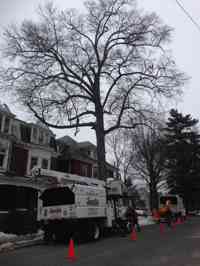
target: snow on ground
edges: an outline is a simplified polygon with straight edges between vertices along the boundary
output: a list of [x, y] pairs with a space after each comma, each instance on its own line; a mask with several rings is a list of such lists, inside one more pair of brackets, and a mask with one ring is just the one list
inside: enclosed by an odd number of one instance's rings
[[18, 236], [14, 234], [7, 234], [3, 232], [0, 232], [0, 245], [3, 243], [11, 241], [15, 241], [16, 240]]
[[16, 244], [28, 242], [33, 241], [42, 240], [43, 238], [43, 232], [44, 231], [40, 230], [36, 233], [32, 234], [21, 235], [9, 234], [2, 232], [0, 232], [0, 252], [6, 250], [8, 250], [13, 249]]
[[[21, 242], [28, 242], [34, 240], [43, 239], [43, 234], [45, 233], [41, 230], [40, 229], [37, 233], [33, 234], [21, 235], [9, 234], [2, 232], [0, 232], [0, 252], [5, 250], [9, 250], [14, 248], [15, 244]], [[139, 223], [141, 226], [145, 226], [154, 224], [154, 222], [151, 216], [146, 216], [148, 217], [142, 216], [138, 216], [139, 222]]]

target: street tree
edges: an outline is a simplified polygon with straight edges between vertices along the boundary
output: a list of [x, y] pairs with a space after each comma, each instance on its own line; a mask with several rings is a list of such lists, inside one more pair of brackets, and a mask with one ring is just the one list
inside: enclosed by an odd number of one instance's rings
[[188, 114], [184, 115], [176, 110], [172, 109], [169, 116], [166, 129], [166, 137], [167, 151], [166, 155], [168, 172], [168, 177], [167, 179], [169, 187], [172, 193], [177, 193], [183, 197], [187, 210], [196, 196], [200, 190], [200, 137], [199, 133], [197, 129], [198, 120], [193, 118]]
[[158, 208], [158, 193], [159, 185], [166, 177], [165, 159], [166, 153], [165, 142], [162, 130], [158, 125], [152, 124], [151, 123], [151, 127], [139, 126], [131, 133], [132, 145], [132, 158], [131, 165], [138, 177], [145, 182], [150, 194], [150, 205], [151, 209]]
[[106, 138], [107, 149], [109, 153], [109, 154], [112, 159], [114, 164], [117, 169], [118, 174], [117, 177], [125, 181], [126, 182], [128, 180], [131, 170], [132, 153], [130, 149], [131, 149], [131, 140], [127, 134], [126, 133], [124, 129], [119, 129], [109, 134]]
[[49, 2], [46, 6], [40, 8], [38, 20], [34, 21], [28, 19], [23, 22], [20, 27], [13, 25], [9, 26], [5, 33], [6, 40], [4, 54], [8, 61], [3, 76], [3, 86], [14, 91], [20, 102], [30, 110], [37, 118], [48, 126], [54, 128], [63, 129], [76, 128], [76, 134], [81, 127], [90, 127], [96, 133], [99, 178], [106, 178], [105, 163], [105, 136], [118, 128], [129, 128], [126, 122], [130, 114], [137, 114], [144, 102], [157, 96], [172, 97], [179, 91], [183, 84], [184, 75], [178, 70], [173, 60], [167, 51], [172, 29], [164, 24], [154, 12], [146, 14], [137, 8], [135, 0], [90, 0], [85, 3], [85, 10], [80, 14], [77, 9], [61, 11]]

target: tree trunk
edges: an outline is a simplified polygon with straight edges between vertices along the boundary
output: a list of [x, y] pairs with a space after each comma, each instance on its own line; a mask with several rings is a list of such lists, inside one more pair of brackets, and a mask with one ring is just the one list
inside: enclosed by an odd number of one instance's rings
[[102, 107], [100, 103], [96, 103], [95, 110], [96, 108], [96, 126], [95, 131], [96, 129], [97, 150], [97, 154], [98, 170], [98, 178], [104, 180], [106, 180], [107, 176], [106, 165], [105, 146], [105, 141], [104, 126], [103, 111]]
[[151, 210], [156, 209], [158, 209], [158, 196], [157, 187], [155, 183], [150, 183], [150, 206]]

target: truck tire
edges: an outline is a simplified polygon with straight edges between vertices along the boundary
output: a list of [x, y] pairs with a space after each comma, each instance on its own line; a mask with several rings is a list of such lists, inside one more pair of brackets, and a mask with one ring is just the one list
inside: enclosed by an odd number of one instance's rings
[[65, 235], [63, 233], [59, 232], [55, 232], [54, 237], [55, 241], [59, 243], [62, 242], [63, 242], [67, 239], [65, 239]]

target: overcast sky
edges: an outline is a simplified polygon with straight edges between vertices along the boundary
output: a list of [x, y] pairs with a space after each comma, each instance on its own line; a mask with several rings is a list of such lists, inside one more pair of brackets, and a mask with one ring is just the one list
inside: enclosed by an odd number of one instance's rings
[[[174, 28], [172, 44], [171, 45], [172, 51], [176, 62], [180, 69], [187, 73], [192, 78], [185, 89], [183, 101], [174, 106], [184, 113], [189, 113], [200, 120], [200, 91], [199, 87], [200, 73], [200, 69], [199, 65], [200, 59], [200, 31], [195, 27], [178, 6], [175, 0], [138, 0], [138, 6], [148, 11], [155, 11], [164, 21], [166, 23]], [[45, 0], [0, 0], [0, 32], [2, 36], [3, 29], [1, 29], [11, 22], [19, 23], [24, 19], [34, 17], [36, 13], [37, 6], [46, 2]], [[200, 0], [181, 0], [185, 7], [192, 15], [195, 20], [200, 24]], [[54, 0], [53, 2], [60, 8], [70, 8], [74, 7], [79, 9], [83, 8], [83, 0]], [[90, 140], [95, 142], [95, 137], [88, 128], [88, 129], [81, 131], [76, 139], [79, 141]], [[16, 113], [19, 118], [22, 118], [23, 113], [14, 106], [12, 104], [11, 110]], [[57, 134], [62, 135], [65, 133], [56, 131]], [[9, 103], [7, 99], [5, 103]], [[1, 101], [5, 101], [3, 98]], [[69, 134], [73, 135], [69, 131]]]

